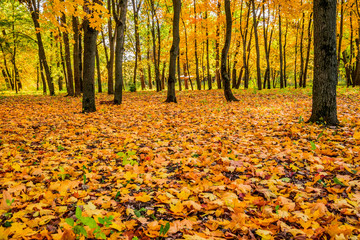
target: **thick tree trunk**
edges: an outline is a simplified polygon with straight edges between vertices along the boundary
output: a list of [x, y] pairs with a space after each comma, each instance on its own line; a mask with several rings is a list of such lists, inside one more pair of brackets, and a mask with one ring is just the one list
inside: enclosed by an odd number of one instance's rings
[[84, 113], [94, 112], [96, 111], [95, 100], [95, 83], [94, 81], [95, 69], [96, 47], [97, 31], [90, 26], [89, 19], [85, 18], [83, 23], [84, 29], [84, 55], [83, 60], [84, 58], [83, 81], [83, 93], [82, 108]]
[[226, 22], [226, 35], [225, 42], [224, 46], [222, 50], [221, 61], [221, 73], [224, 85], [224, 94], [227, 101], [238, 101], [233, 94], [231, 90], [229, 74], [227, 71], [227, 57], [230, 46], [231, 41], [232, 25], [232, 19], [230, 5], [230, 0], [225, 0], [225, 4]]
[[311, 116], [308, 122], [314, 122], [325, 123], [328, 125], [338, 125], [339, 123], [337, 116], [336, 92], [337, 78], [336, 31], [336, 0], [314, 0], [313, 10], [314, 14], [314, 76], [313, 87], [312, 110]]
[[117, 104], [121, 104], [122, 102], [123, 79], [123, 74], [122, 69], [124, 49], [125, 36], [126, 20], [127, 4], [127, 0], [120, 0], [120, 13], [118, 14], [114, 12], [117, 31], [116, 37], [115, 60], [115, 86], [114, 103]]
[[174, 13], [173, 24], [173, 41], [172, 46], [170, 51], [170, 55], [169, 74], [168, 83], [167, 98], [165, 102], [172, 102], [176, 103], [177, 102], [175, 93], [176, 73], [176, 60], [179, 53], [179, 45], [180, 39], [179, 26], [181, 7], [181, 0], [173, 0]]

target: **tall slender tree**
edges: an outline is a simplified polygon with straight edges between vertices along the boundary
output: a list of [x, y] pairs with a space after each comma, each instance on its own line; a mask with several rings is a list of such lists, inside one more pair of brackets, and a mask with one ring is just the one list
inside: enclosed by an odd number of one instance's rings
[[114, 100], [114, 104], [121, 104], [122, 102], [123, 79], [123, 68], [122, 70], [123, 62], [124, 46], [125, 36], [126, 20], [127, 6], [128, 0], [120, 0], [116, 5], [121, 8], [117, 11], [115, 8], [115, 0], [111, 0], [113, 1], [113, 12], [116, 24], [116, 33], [117, 31], [116, 37], [115, 60], [115, 87]]
[[232, 20], [230, 4], [230, 0], [225, 0], [225, 4], [226, 24], [226, 33], [225, 42], [224, 46], [222, 50], [221, 61], [221, 75], [223, 80], [224, 88], [224, 93], [225, 97], [228, 102], [233, 101], [238, 101], [233, 94], [231, 90], [229, 73], [227, 70], [227, 58], [230, 46], [231, 41], [232, 27]]
[[174, 17], [173, 18], [173, 41], [172, 46], [170, 52], [170, 61], [169, 72], [168, 83], [167, 98], [165, 102], [172, 102], [176, 103], [177, 101], [175, 93], [176, 73], [176, 60], [179, 53], [180, 34], [179, 31], [180, 14], [181, 10], [181, 0], [173, 0]]

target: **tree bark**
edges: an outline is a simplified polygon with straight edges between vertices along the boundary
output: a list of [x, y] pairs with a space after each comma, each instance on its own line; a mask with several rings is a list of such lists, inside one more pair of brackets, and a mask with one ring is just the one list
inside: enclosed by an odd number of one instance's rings
[[97, 75], [98, 91], [100, 93], [102, 93], [102, 89], [101, 76], [100, 65], [100, 61], [98, 49], [98, 46], [96, 46], [96, 59]]
[[39, 8], [40, 8], [39, 4], [37, 4], [35, 0], [29, 0], [27, 1], [28, 5], [28, 9], [29, 8], [36, 32], [37, 41], [39, 54], [39, 59], [42, 64], [44, 68], [47, 82], [49, 88], [50, 96], [54, 96], [55, 95], [55, 91], [50, 69], [47, 61], [41, 34], [38, 30], [40, 29], [39, 18]]
[[179, 51], [179, 45], [180, 39], [179, 26], [181, 7], [181, 0], [173, 0], [174, 13], [173, 22], [173, 41], [172, 46], [170, 51], [170, 55], [169, 74], [168, 83], [167, 98], [165, 102], [172, 102], [176, 103], [177, 101], [175, 93], [176, 73], [176, 61]]
[[283, 71], [283, 63], [282, 46], [282, 36], [281, 19], [281, 6], [279, 6], [279, 11], [278, 15], [279, 19], [279, 49], [280, 65], [280, 87], [281, 89], [284, 88], [284, 84]]
[[127, 4], [127, 0], [120, 0], [119, 2], [120, 8], [120, 12], [119, 14], [114, 11], [113, 11], [115, 19], [117, 32], [116, 37], [115, 60], [115, 85], [114, 104], [121, 104], [122, 102], [123, 79], [123, 73], [122, 69], [124, 49], [125, 36], [126, 20]]
[[[208, 85], [208, 89], [211, 90], [212, 88], [212, 81], [210, 73], [210, 69], [209, 46], [209, 40], [208, 25], [208, 21], [207, 21], [206, 22], [206, 51], [207, 65], [207, 71]], [[208, 11], [206, 10], [205, 14], [205, 18], [206, 20], [208, 19]]]
[[231, 41], [232, 25], [232, 19], [230, 5], [230, 0], [225, 0], [225, 4], [226, 22], [226, 35], [225, 42], [224, 46], [222, 50], [221, 61], [221, 75], [223, 80], [224, 86], [224, 93], [225, 97], [228, 102], [233, 101], [238, 101], [233, 94], [231, 90], [229, 74], [227, 71], [227, 57], [230, 46]]
[[219, 27], [220, 23], [219, 19], [221, 14], [221, 7], [220, 0], [218, 0], [217, 5], [217, 18], [216, 31], [215, 44], [216, 58], [215, 56], [216, 62], [216, 69], [215, 73], [217, 85], [217, 88], [220, 89], [222, 88], [222, 84], [220, 69], [220, 29]]
[[74, 74], [75, 92], [75, 96], [80, 96], [81, 94], [81, 76], [80, 62], [79, 35], [79, 29], [78, 18], [74, 16], [72, 18], [73, 32], [74, 30], [73, 39], [74, 37], [73, 51], [73, 56]]
[[95, 70], [96, 46], [97, 32], [94, 28], [90, 27], [90, 23], [88, 18], [85, 18], [83, 23], [84, 29], [84, 55], [83, 60], [84, 58], [83, 81], [83, 96], [82, 105], [83, 113], [96, 112], [95, 99], [95, 84], [94, 80]]
[[336, 92], [337, 78], [336, 31], [336, 0], [314, 0], [313, 10], [314, 14], [314, 75], [313, 86], [312, 109], [312, 113], [308, 122], [314, 122], [325, 123], [328, 125], [338, 125], [339, 123], [337, 116]]
[[253, 0], [251, 0], [253, 14], [253, 18], [254, 32], [255, 39], [256, 55], [257, 55], [256, 59], [257, 77], [257, 84], [258, 90], [261, 90], [262, 88], [261, 72], [260, 63], [260, 54], [259, 45], [257, 28], [258, 22], [256, 14], [255, 5], [255, 1]]
[[201, 90], [201, 83], [199, 73], [199, 64], [198, 60], [197, 45], [197, 22], [196, 24], [197, 18], [196, 6], [196, 2], [195, 0], [193, 1], [194, 9], [194, 16], [195, 20], [194, 27], [194, 48], [195, 46], [194, 52], [195, 56], [195, 60], [196, 76], [197, 90]]
[[[64, 30], [62, 34], [64, 44], [65, 52], [65, 59], [67, 76], [68, 84], [67, 86], [68, 96], [74, 96], [74, 85], [71, 62], [70, 46], [69, 42], [69, 38], [67, 30]], [[62, 27], [66, 28], [66, 18], [65, 13], [62, 13], [61, 18], [61, 23]]]

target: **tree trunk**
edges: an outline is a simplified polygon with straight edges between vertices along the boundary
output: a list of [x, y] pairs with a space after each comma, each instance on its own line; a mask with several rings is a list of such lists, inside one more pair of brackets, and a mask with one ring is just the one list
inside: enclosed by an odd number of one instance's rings
[[304, 68], [304, 64], [303, 47], [303, 38], [304, 34], [305, 18], [305, 13], [303, 13], [302, 20], [301, 28], [300, 41], [300, 70], [299, 83], [299, 87], [301, 87], [303, 86], [303, 82]]
[[96, 112], [95, 99], [95, 84], [94, 80], [95, 70], [96, 46], [97, 32], [94, 28], [90, 27], [90, 23], [88, 18], [85, 18], [83, 23], [84, 29], [84, 55], [83, 60], [84, 58], [83, 81], [83, 96], [82, 105], [83, 113]]
[[54, 96], [55, 95], [55, 91], [53, 81], [48, 63], [46, 59], [46, 57], [43, 43], [41, 34], [38, 30], [40, 29], [39, 18], [39, 5], [38, 7], [35, 0], [32, 0], [28, 2], [28, 5], [34, 25], [36, 32], [37, 41], [39, 54], [39, 59], [42, 64], [44, 68], [47, 82], [49, 88], [50, 96]]
[[232, 19], [230, 5], [230, 0], [225, 0], [225, 4], [226, 22], [226, 35], [225, 42], [224, 46], [222, 50], [221, 61], [221, 75], [223, 80], [224, 86], [224, 94], [227, 101], [238, 101], [233, 94], [231, 90], [229, 74], [227, 71], [227, 57], [230, 46], [231, 41], [232, 25]]
[[[65, 60], [67, 76], [68, 84], [67, 90], [68, 92], [68, 96], [72, 96], [76, 95], [74, 93], [73, 75], [72, 72], [71, 59], [70, 50], [69, 37], [66, 29], [62, 34], [64, 44], [65, 52]], [[61, 18], [61, 23], [62, 27], [66, 28], [66, 18], [65, 13], [62, 13]]]
[[220, 20], [221, 10], [221, 5], [220, 0], [218, 0], [217, 5], [217, 11], [216, 9], [217, 15], [216, 34], [215, 40], [215, 44], [216, 58], [215, 56], [216, 62], [216, 69], [215, 73], [217, 85], [217, 88], [220, 89], [222, 88], [222, 83], [220, 71], [220, 26], [219, 28], [220, 23], [219, 18]]
[[119, 14], [114, 11], [114, 15], [115, 19], [117, 32], [116, 37], [115, 60], [115, 86], [114, 103], [117, 104], [121, 104], [122, 102], [123, 77], [122, 67], [123, 61], [124, 48], [125, 36], [126, 18], [127, 6], [127, 0], [120, 0], [120, 12]]
[[73, 51], [73, 56], [74, 74], [75, 92], [75, 96], [80, 96], [81, 94], [81, 75], [80, 62], [79, 35], [79, 29], [78, 18], [74, 16], [72, 18], [73, 32], [74, 30], [73, 39], [74, 37]]
[[295, 89], [297, 89], [297, 57], [298, 41], [298, 34], [299, 26], [299, 22], [297, 22], [296, 25], [296, 37], [295, 46], [294, 67], [294, 79]]
[[151, 30], [153, 46], [153, 56], [154, 60], [155, 74], [156, 90], [157, 92], [161, 91], [161, 84], [159, 66], [158, 64], [159, 60], [156, 51], [156, 44], [155, 25], [155, 14], [154, 1], [152, 0], [150, 0], [152, 20], [151, 25]]
[[312, 109], [312, 113], [308, 122], [314, 122], [325, 123], [328, 125], [338, 125], [336, 97], [337, 73], [336, 36], [336, 0], [314, 0], [313, 10], [314, 14], [314, 75], [313, 86]]
[[151, 91], [152, 87], [152, 76], [151, 72], [150, 57], [150, 49], [148, 49], [147, 53], [147, 57], [148, 73], [148, 82], [149, 88]]
[[[193, 91], [193, 85], [191, 79], [189, 67], [188, 49], [187, 32], [186, 26], [184, 21], [181, 17], [184, 28], [185, 38], [185, 48], [186, 52], [185, 50], [186, 56], [186, 65], [187, 73], [189, 80], [191, 84], [191, 88]], [[187, 79], [186, 77], [185, 84], [185, 89], [188, 89], [188, 86]], [[184, 70], [184, 74], [185, 76], [185, 72]]]
[[[206, 50], [207, 66], [207, 71], [208, 85], [208, 89], [211, 90], [212, 88], [212, 81], [210, 73], [210, 68], [209, 51], [209, 40], [208, 25], [208, 21], [206, 21]], [[206, 9], [205, 15], [205, 19], [208, 19], [208, 12]]]
[[304, 88], [306, 87], [307, 73], [308, 66], [309, 62], [310, 55], [311, 43], [311, 33], [312, 33], [311, 29], [312, 17], [312, 13], [311, 13], [309, 18], [308, 33], [308, 43], [305, 64], [303, 78], [302, 83], [302, 87]]
[[179, 76], [181, 76], [181, 72], [180, 65], [181, 67], [180, 60], [180, 54], [179, 52], [177, 59], [177, 67], [178, 79], [179, 91], [182, 91], [181, 77]]
[[172, 46], [170, 51], [170, 55], [169, 74], [168, 83], [167, 98], [165, 102], [172, 102], [176, 103], [177, 102], [175, 93], [176, 73], [176, 61], [179, 51], [179, 45], [180, 39], [179, 26], [181, 7], [181, 0], [173, 0], [174, 13], [173, 22], [173, 41]]
[[283, 70], [284, 74], [283, 72], [284, 86], [286, 89], [287, 85], [287, 77], [286, 66], [287, 68], [286, 59], [286, 49], [287, 41], [288, 25], [288, 21], [286, 18], [286, 23], [284, 39], [283, 52], [283, 59], [284, 63], [283, 66]]
[[278, 15], [279, 19], [279, 49], [280, 65], [280, 87], [281, 89], [284, 88], [283, 70], [283, 63], [282, 46], [282, 37], [281, 20], [281, 11], [279, 6], [279, 11]]
[[165, 73], [166, 67], [166, 63], [164, 60], [163, 65], [161, 79], [161, 89], [165, 89]]
[[[108, 22], [108, 27], [109, 47], [109, 57], [107, 62], [108, 80], [108, 93], [109, 95], [114, 94], [114, 68], [115, 48], [115, 33], [113, 33], [112, 26], [112, 17], [109, 17]], [[108, 0], [107, 8], [108, 8], [110, 15], [115, 9], [114, 10], [111, 6], [112, 1], [110, 0]]]
[[197, 22], [196, 24], [197, 18], [196, 6], [196, 2], [195, 0], [193, 1], [194, 9], [194, 16], [195, 20], [194, 25], [194, 48], [195, 46], [194, 52], [195, 56], [195, 60], [196, 76], [197, 90], [201, 90], [201, 85], [199, 73], [199, 64], [198, 60], [197, 45]]
[[96, 59], [97, 75], [98, 91], [100, 93], [102, 93], [102, 89], [101, 76], [100, 65], [100, 61], [98, 49], [98, 46], [96, 46]]
[[257, 82], [258, 90], [261, 90], [262, 88], [261, 74], [260, 61], [260, 54], [258, 36], [257, 27], [258, 23], [256, 14], [255, 5], [255, 0], [251, 0], [253, 15], [254, 34], [255, 38], [256, 53], [257, 55], [256, 61], [257, 75]]

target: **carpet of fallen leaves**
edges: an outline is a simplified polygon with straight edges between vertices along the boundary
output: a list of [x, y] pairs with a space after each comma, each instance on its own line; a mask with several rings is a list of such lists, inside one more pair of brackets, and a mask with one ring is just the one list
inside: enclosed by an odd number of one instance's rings
[[[319, 125], [305, 123], [311, 112], [311, 95], [305, 90], [282, 92], [272, 90], [262, 92], [242, 91], [236, 92], [239, 102], [225, 103], [222, 91], [178, 92], [178, 104], [164, 104], [165, 93], [125, 93], [123, 105], [119, 106], [108, 104], [112, 97], [105, 95], [97, 95], [97, 113], [81, 114], [81, 98], [37, 96], [1, 97], [0, 105], [0, 239], [76, 239], [69, 224], [65, 222], [66, 217], [75, 219], [76, 206], [80, 206], [84, 215], [95, 219], [108, 239], [326, 239], [357, 239], [360, 235], [360, 114], [359, 105], [360, 95], [353, 92], [339, 94], [338, 109], [341, 126], [337, 128], [329, 128]], [[112, 224], [108, 227], [98, 222], [98, 217], [113, 216]], [[170, 222], [170, 228], [164, 236], [159, 229]], [[86, 227], [88, 238], [95, 238], [90, 228]]]

